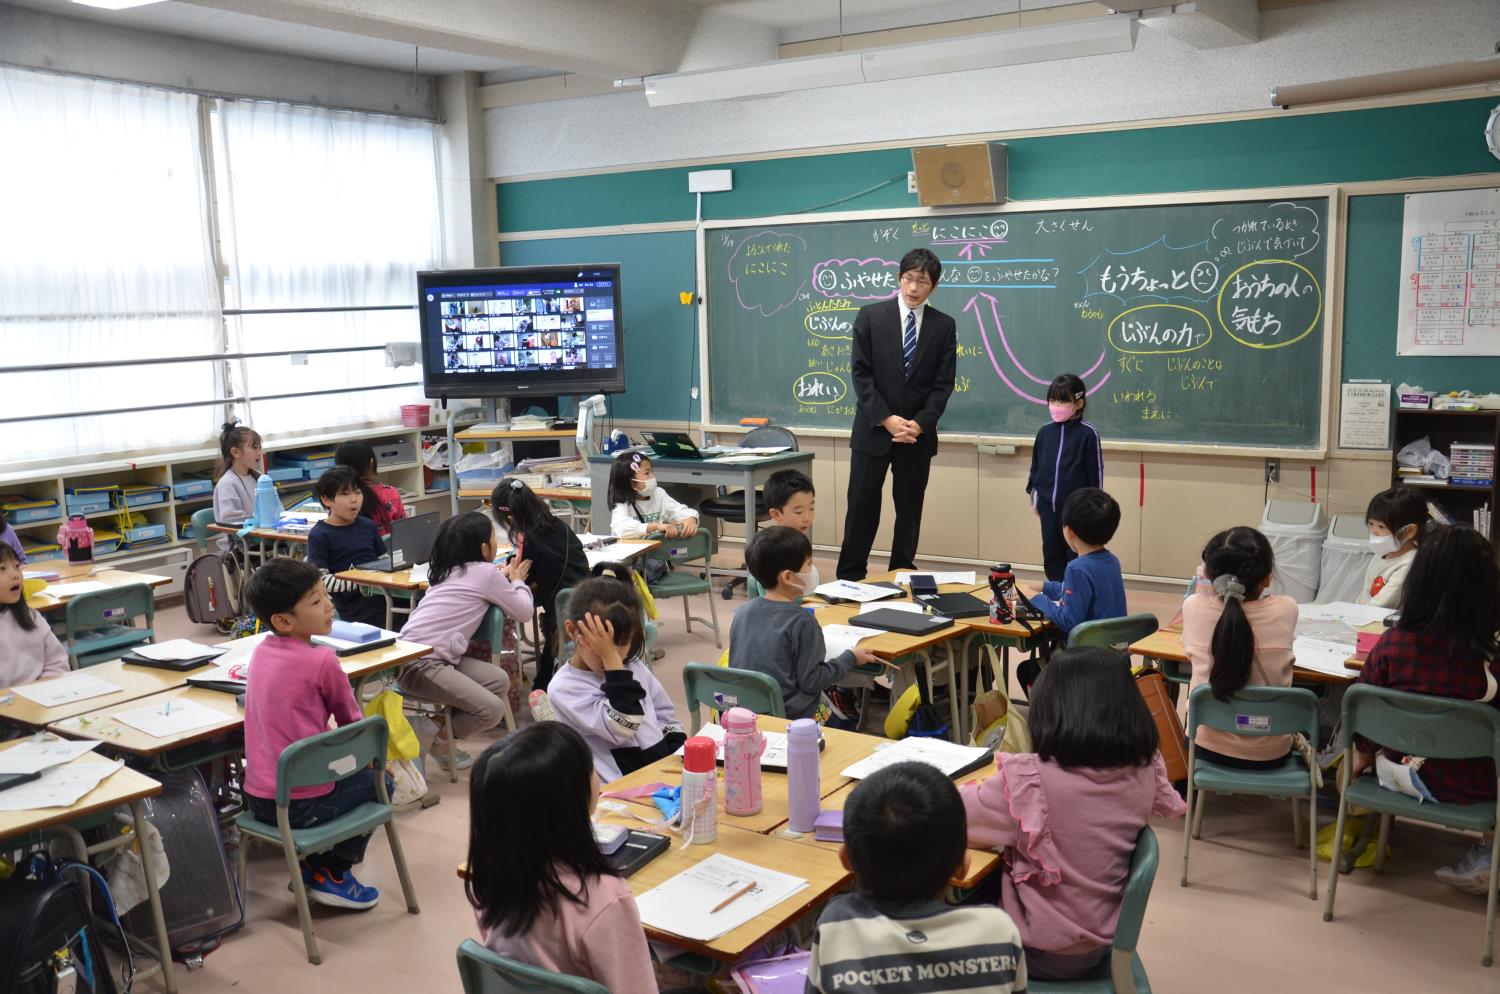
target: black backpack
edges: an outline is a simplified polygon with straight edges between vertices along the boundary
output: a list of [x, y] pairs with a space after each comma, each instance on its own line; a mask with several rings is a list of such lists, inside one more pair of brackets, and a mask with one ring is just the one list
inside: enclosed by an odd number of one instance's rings
[[[0, 990], [17, 994], [52, 994], [60, 990], [71, 990], [78, 994], [118, 994], [106, 954], [86, 910], [82, 888], [75, 877], [65, 877], [59, 872], [65, 864], [51, 865], [43, 859], [32, 863], [39, 870], [28, 879], [18, 875], [0, 882]], [[107, 893], [96, 897], [96, 907], [103, 913], [112, 900]]]

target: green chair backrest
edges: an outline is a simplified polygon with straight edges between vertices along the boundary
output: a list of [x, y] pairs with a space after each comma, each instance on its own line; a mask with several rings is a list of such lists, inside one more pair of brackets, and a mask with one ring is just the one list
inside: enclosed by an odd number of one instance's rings
[[1131, 644], [1153, 634], [1158, 630], [1159, 624], [1155, 615], [1143, 613], [1116, 618], [1102, 619], [1078, 624], [1068, 634], [1067, 644], [1069, 648], [1086, 646], [1112, 648], [1125, 653]]
[[1132, 953], [1137, 947], [1159, 860], [1159, 847], [1153, 831], [1149, 826], [1144, 826], [1138, 835], [1123, 896], [1112, 948]]
[[208, 544], [210, 535], [208, 527], [215, 523], [213, 507], [206, 507], [193, 512], [190, 519], [189, 530], [189, 536], [194, 542], [198, 554], [206, 554], [209, 548]]
[[1318, 743], [1318, 701], [1316, 695], [1306, 688], [1288, 687], [1246, 686], [1225, 702], [1213, 696], [1211, 684], [1203, 684], [1193, 690], [1189, 699], [1187, 735], [1190, 742], [1198, 725], [1252, 737], [1303, 733], [1315, 748]]
[[768, 675], [752, 671], [699, 663], [689, 663], [684, 666], [683, 677], [686, 704], [690, 712], [690, 731], [695, 734], [701, 726], [700, 707], [721, 711], [734, 706], [744, 707], [755, 713], [785, 718], [786, 714], [782, 692], [776, 681]]
[[282, 751], [277, 764], [276, 801], [278, 807], [289, 806], [291, 789], [332, 783], [347, 778], [372, 763], [378, 773], [382, 773], [386, 765], [388, 727], [383, 717], [377, 715], [294, 742]]
[[1500, 710], [1490, 703], [1466, 701], [1398, 691], [1361, 683], [1351, 686], [1343, 697], [1341, 726], [1346, 745], [1354, 735], [1362, 735], [1374, 742], [1405, 754], [1433, 758], [1469, 758], [1489, 756], [1500, 765]]
[[72, 640], [78, 631], [110, 624], [123, 624], [129, 619], [144, 617], [148, 628], [154, 625], [154, 596], [150, 585], [142, 583], [111, 588], [107, 590], [81, 594], [68, 601], [65, 607], [65, 622], [68, 639]]
[[716, 541], [712, 529], [700, 528], [693, 536], [686, 538], [661, 539], [661, 544], [656, 548], [644, 554], [642, 558], [659, 560], [677, 564], [681, 564], [701, 559], [706, 560], [710, 559], [716, 551]]
[[607, 989], [594, 981], [557, 973], [506, 958], [470, 939], [465, 939], [457, 949], [458, 968], [465, 994], [609, 994]]

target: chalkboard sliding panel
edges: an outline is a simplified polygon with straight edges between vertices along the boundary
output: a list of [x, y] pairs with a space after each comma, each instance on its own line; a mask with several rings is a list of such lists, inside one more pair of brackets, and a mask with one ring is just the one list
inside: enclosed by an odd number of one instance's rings
[[971, 209], [802, 215], [706, 223], [699, 230], [701, 356], [707, 424], [723, 428], [755, 415], [807, 432], [846, 434], [855, 403], [849, 375], [852, 321], [860, 307], [896, 293], [897, 260], [913, 246], [931, 247], [943, 263], [944, 277], [930, 302], [959, 322], [958, 383], [942, 424], [944, 437], [1029, 441], [1046, 417], [1045, 386], [1060, 371], [1082, 374], [1090, 389], [1088, 413], [1108, 444], [1137, 450], [1323, 456], [1327, 448], [1335, 351], [1333, 288], [1337, 288], [1340, 201], [1336, 187], [1306, 187], [1018, 203], [983, 212]]

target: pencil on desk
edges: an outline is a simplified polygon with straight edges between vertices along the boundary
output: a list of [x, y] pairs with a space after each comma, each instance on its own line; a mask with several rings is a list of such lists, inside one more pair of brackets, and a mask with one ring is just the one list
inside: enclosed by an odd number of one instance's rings
[[757, 885], [756, 881], [751, 881], [742, 888], [711, 909], [711, 914], [716, 913], [723, 909], [741, 897], [749, 893], [755, 889]]

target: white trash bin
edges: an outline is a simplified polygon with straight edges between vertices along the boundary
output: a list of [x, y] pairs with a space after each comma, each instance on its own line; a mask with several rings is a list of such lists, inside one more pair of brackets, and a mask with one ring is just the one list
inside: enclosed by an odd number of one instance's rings
[[1275, 556], [1275, 572], [1268, 592], [1291, 596], [1297, 603], [1311, 603], [1318, 593], [1321, 568], [1321, 547], [1327, 531], [1323, 504], [1310, 502], [1270, 500], [1266, 506], [1260, 529], [1270, 542]]
[[1336, 515], [1322, 545], [1321, 572], [1316, 603], [1328, 603], [1336, 601], [1354, 602], [1362, 590], [1365, 572], [1373, 555], [1368, 545], [1368, 530], [1366, 522], [1361, 515]]

